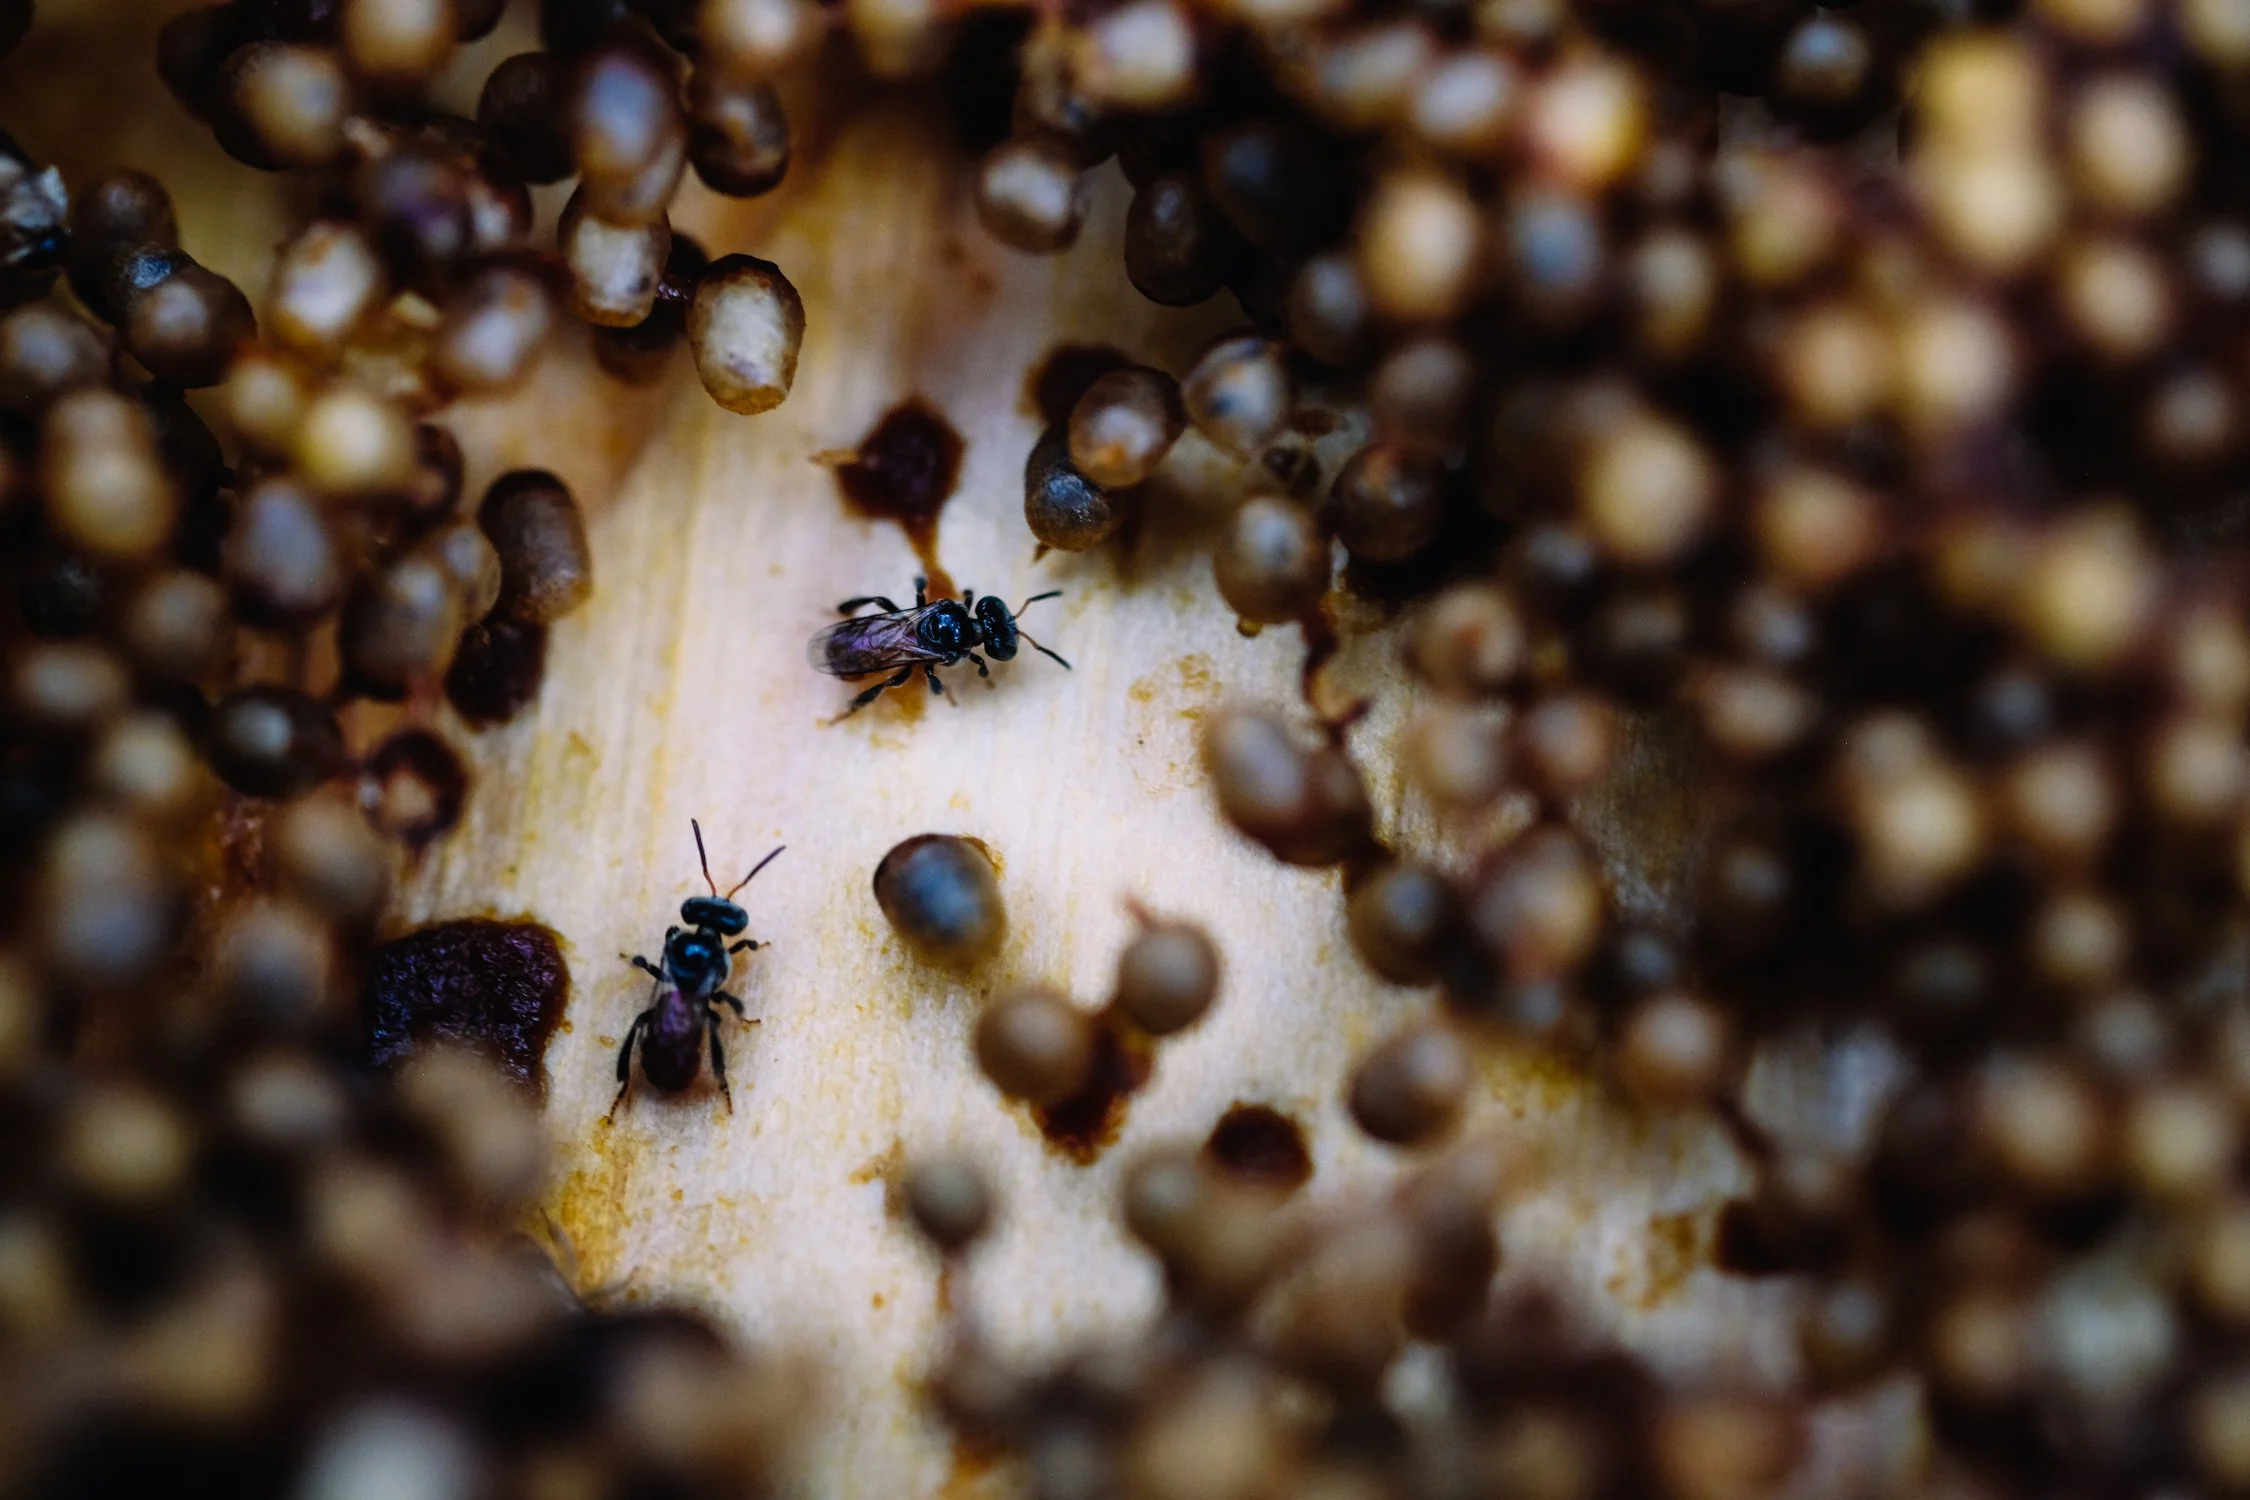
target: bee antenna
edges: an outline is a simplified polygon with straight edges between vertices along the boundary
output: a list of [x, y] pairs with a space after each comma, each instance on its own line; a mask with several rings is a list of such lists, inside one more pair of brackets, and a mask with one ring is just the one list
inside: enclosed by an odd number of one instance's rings
[[740, 890], [749, 883], [752, 878], [781, 853], [785, 850], [786, 846], [778, 846], [755, 866], [733, 887], [727, 893], [727, 899], [731, 899]]
[[1071, 665], [1068, 661], [1027, 634], [1023, 633], [1023, 639], [1032, 645], [1039, 651], [1062, 666], [1066, 670], [1072, 670]]
[[698, 821], [691, 817], [691, 827], [693, 831], [703, 873], [713, 895], [717, 896], [717, 888], [709, 870], [707, 854]]
[[1015, 613], [1019, 616], [1032, 603], [1061, 597], [1063, 591], [1057, 590], [1051, 590], [1031, 596], [1016, 608]]

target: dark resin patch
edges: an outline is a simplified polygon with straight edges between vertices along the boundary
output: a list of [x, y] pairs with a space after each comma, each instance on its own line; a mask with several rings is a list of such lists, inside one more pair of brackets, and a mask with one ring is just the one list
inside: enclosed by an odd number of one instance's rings
[[534, 701], [542, 682], [546, 663], [548, 627], [497, 615], [468, 629], [462, 636], [455, 659], [445, 678], [445, 694], [463, 721], [480, 730], [512, 720]]
[[1257, 1184], [1293, 1191], [1313, 1174], [1313, 1166], [1301, 1127], [1285, 1114], [1263, 1105], [1238, 1103], [1229, 1108], [1213, 1128], [1203, 1148], [1206, 1159], [1219, 1169]]
[[511, 1077], [543, 1094], [546, 1087], [543, 1053], [568, 1001], [569, 977], [554, 930], [536, 922], [471, 919], [431, 925], [380, 945], [372, 956], [362, 1007], [365, 1061], [380, 1071], [396, 1067], [419, 1046], [440, 1041], [464, 1044], [489, 1054]]
[[1027, 375], [1023, 401], [1047, 428], [1066, 423], [1079, 398], [1100, 376], [1133, 363], [1122, 351], [1107, 345], [1062, 344], [1051, 350]]
[[935, 536], [942, 509], [956, 489], [965, 445], [962, 438], [945, 416], [918, 398], [910, 398], [889, 411], [860, 443], [854, 455], [834, 468], [837, 483], [848, 505], [862, 516], [895, 522], [905, 532], [938, 595], [952, 594], [951, 582], [935, 555]]
[[1085, 1083], [1076, 1094], [1034, 1113], [1049, 1143], [1079, 1165], [1091, 1164], [1115, 1140], [1123, 1124], [1127, 1098], [1146, 1083], [1152, 1072], [1151, 1044], [1106, 1013], [1097, 1018], [1093, 1055]]

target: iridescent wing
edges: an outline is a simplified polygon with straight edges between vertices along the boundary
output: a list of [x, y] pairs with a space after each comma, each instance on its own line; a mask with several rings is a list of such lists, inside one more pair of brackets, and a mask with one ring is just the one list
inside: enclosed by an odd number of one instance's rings
[[808, 643], [807, 659], [814, 668], [829, 675], [850, 679], [894, 670], [903, 665], [941, 659], [919, 642], [915, 626], [927, 609], [913, 609], [840, 620], [815, 633]]

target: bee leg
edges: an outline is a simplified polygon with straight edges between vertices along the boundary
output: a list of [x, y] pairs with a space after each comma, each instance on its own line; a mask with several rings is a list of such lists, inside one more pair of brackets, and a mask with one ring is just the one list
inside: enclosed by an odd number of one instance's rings
[[918, 576], [914, 579], [915, 591], [915, 608], [925, 607], [926, 601], [927, 581], [926, 577]]
[[887, 689], [902, 686], [911, 679], [915, 668], [909, 666], [900, 670], [891, 677], [880, 682], [857, 695], [839, 718], [855, 713], [866, 706]]
[[726, 992], [721, 991], [714, 994], [712, 998], [731, 1007], [737, 1019], [746, 1020], [744, 1002], [738, 997]]
[[980, 678], [989, 678], [990, 674], [988, 665], [985, 660], [974, 652], [968, 653], [968, 659], [975, 664]]
[[717, 1011], [706, 1011], [706, 1020], [712, 1069], [730, 1115], [734, 1109], [727, 1080], [724, 1048], [720, 1036]]
[[838, 613], [842, 615], [850, 615], [857, 609], [868, 604], [879, 605], [884, 613], [894, 613], [898, 611], [898, 606], [886, 596], [856, 596], [840, 602], [837, 607]]
[[[925, 664], [922, 669], [926, 677], [931, 693], [936, 696], [946, 696], [946, 691], [933, 666]], [[958, 699], [952, 701], [958, 705]]]
[[764, 942], [745, 938], [735, 943], [728, 948], [729, 955], [744, 951], [756, 952], [762, 948], [772, 946], [770, 939]]
[[645, 1011], [633, 1020], [619, 1051], [616, 1071], [620, 1087], [609, 1110], [604, 1117], [605, 1123], [613, 1119], [617, 1109], [625, 1100], [630, 1086], [633, 1051], [640, 1032], [649, 1019], [651, 1012]]
[[649, 974], [659, 980], [663, 977], [661, 969], [643, 956], [634, 955], [628, 960], [631, 966]]

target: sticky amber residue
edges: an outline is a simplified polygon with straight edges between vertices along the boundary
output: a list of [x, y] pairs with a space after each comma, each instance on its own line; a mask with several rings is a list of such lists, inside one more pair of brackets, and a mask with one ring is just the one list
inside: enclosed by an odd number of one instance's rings
[[536, 921], [471, 919], [432, 924], [382, 944], [373, 953], [362, 1003], [364, 1059], [378, 1070], [395, 1066], [418, 1046], [437, 1041], [465, 1044], [491, 1055], [513, 1078], [543, 1094], [546, 1086], [544, 1053], [569, 997], [569, 975], [555, 931]]
[[896, 1220], [903, 1219], [905, 1212], [903, 1183], [904, 1149], [901, 1142], [894, 1140], [886, 1149], [854, 1170], [847, 1181], [855, 1186], [880, 1181], [884, 1188], [883, 1206], [886, 1217]]
[[835, 480], [848, 505], [863, 516], [895, 522], [904, 531], [922, 563], [934, 595], [953, 595], [954, 584], [937, 557], [935, 540], [942, 509], [956, 489], [965, 445], [961, 436], [945, 416], [919, 398], [910, 398], [891, 409], [863, 439], [855, 451], [834, 465]]
[[1028, 414], [1036, 416], [1045, 427], [1066, 421], [1080, 396], [1102, 375], [1132, 362], [1123, 352], [1111, 346], [1068, 343], [1054, 347], [1027, 375], [1021, 403]]
[[1228, 1109], [1213, 1128], [1202, 1149], [1206, 1159], [1221, 1170], [1258, 1185], [1293, 1190], [1309, 1179], [1314, 1169], [1301, 1127], [1292, 1118], [1268, 1106], [1238, 1102]]
[[1484, 1093], [1516, 1117], [1550, 1118], [1586, 1099], [1591, 1082], [1585, 1070], [1557, 1049], [1489, 1039], [1473, 1051]]
[[1116, 1138], [1124, 1122], [1126, 1099], [1148, 1081], [1153, 1062], [1150, 1043], [1107, 1012], [1097, 1019], [1093, 1057], [1086, 1082], [1075, 1095], [1034, 1112], [1043, 1133], [1051, 1145], [1080, 1166], [1092, 1163]]
[[549, 1211], [569, 1244], [581, 1295], [613, 1283], [620, 1273], [629, 1224], [625, 1206], [629, 1175], [623, 1162], [614, 1154], [605, 1133], [596, 1132], [584, 1137], [576, 1148], [582, 1164], [573, 1166], [563, 1177]]
[[959, 837], [982, 853], [992, 866], [995, 876], [1003, 875], [1005, 868], [1004, 858], [997, 848], [982, 838], [971, 834], [964, 834]]
[[957, 1434], [953, 1440], [949, 1471], [933, 1500], [978, 1500], [1002, 1492], [1001, 1480], [1006, 1452], [995, 1444], [980, 1442]]

